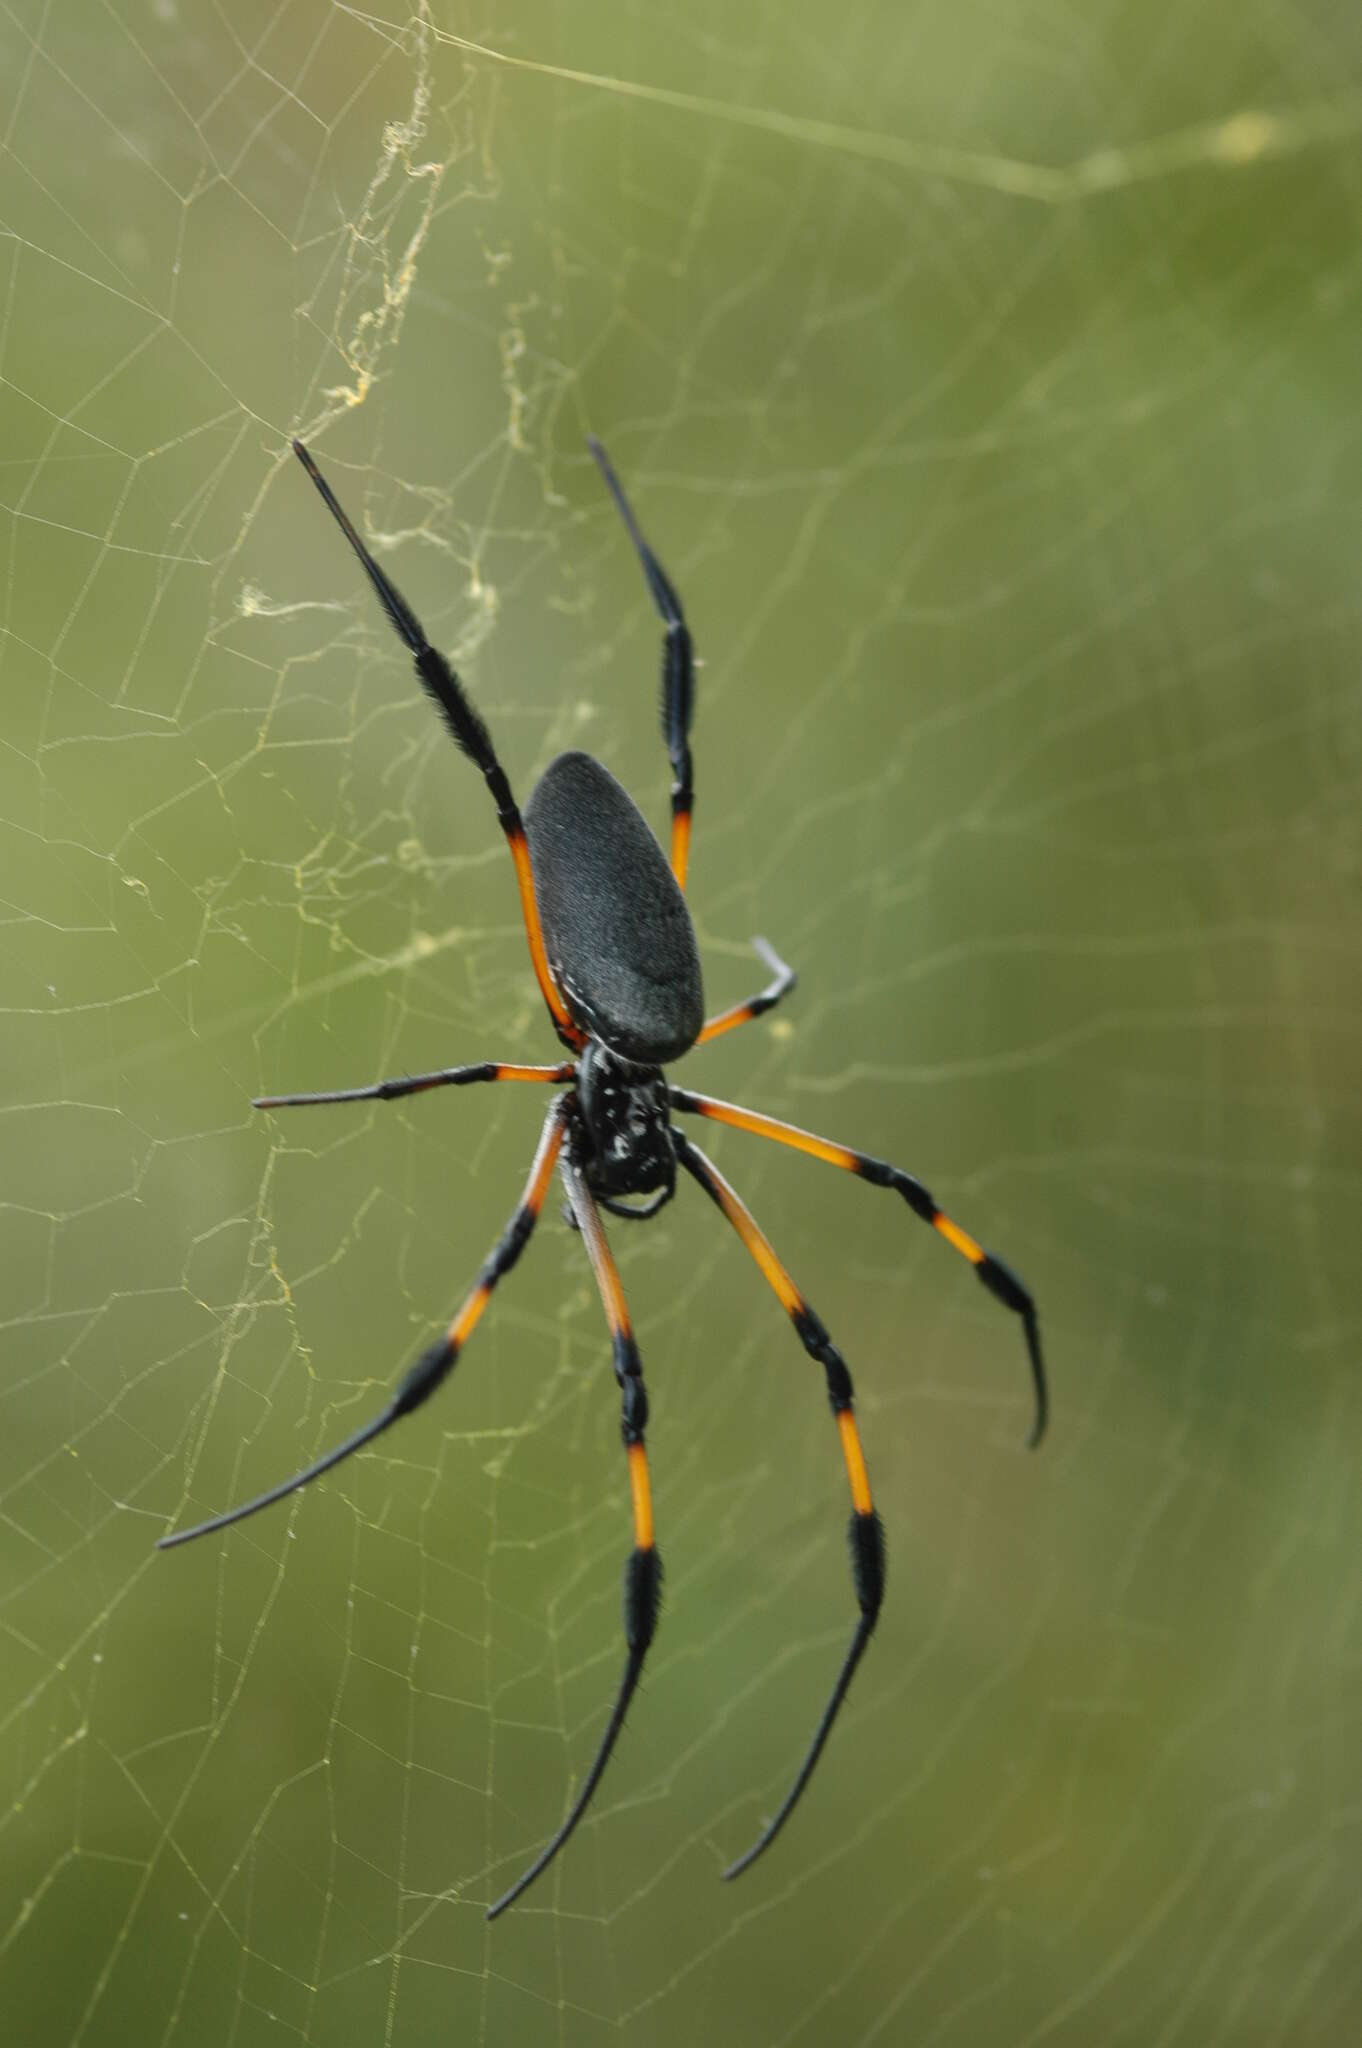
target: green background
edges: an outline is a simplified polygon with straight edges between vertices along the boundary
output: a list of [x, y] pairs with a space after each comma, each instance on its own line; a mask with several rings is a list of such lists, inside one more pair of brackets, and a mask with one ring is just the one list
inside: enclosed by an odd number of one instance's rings
[[[1351, 2043], [1362, 2003], [1362, 1539], [1358, 1471], [1362, 538], [1362, 28], [1353, 9], [1317, 4], [509, 5], [376, 16], [335, 6], [18, 0], [0, 16], [0, 1625], [0, 2007], [16, 2044], [828, 2043]], [[437, 722], [286, 444], [300, 430], [488, 714], [521, 797], [556, 750], [589, 746], [663, 824], [668, 773], [655, 722], [658, 626], [582, 438], [603, 435], [687, 604], [702, 655], [692, 899], [713, 1008], [759, 984], [747, 938], [764, 931], [802, 974], [786, 1012], [689, 1058], [678, 1077], [898, 1159], [1034, 1286], [1051, 1356], [1054, 1426], [1033, 1458], [1020, 1331], [898, 1202], [736, 1132], [711, 1142], [847, 1353], [891, 1553], [884, 1621], [798, 1819], [739, 1887], [716, 1882], [788, 1783], [851, 1627], [843, 1477], [820, 1381], [737, 1243], [695, 1195], [616, 1242], [648, 1373], [665, 1612], [643, 1690], [589, 1823], [519, 1910], [488, 1930], [482, 1912], [548, 1835], [594, 1747], [617, 1671], [627, 1492], [600, 1305], [556, 1203], [439, 1403], [322, 1484], [220, 1539], [158, 1557], [155, 1538], [282, 1478], [364, 1419], [461, 1296], [522, 1185], [543, 1103], [516, 1088], [271, 1118], [248, 1098], [484, 1057], [552, 1058], [491, 805]]]

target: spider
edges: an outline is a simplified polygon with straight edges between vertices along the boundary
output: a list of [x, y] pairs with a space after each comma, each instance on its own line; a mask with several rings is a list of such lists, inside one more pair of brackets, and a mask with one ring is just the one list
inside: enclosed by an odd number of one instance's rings
[[440, 1087], [512, 1081], [564, 1085], [548, 1110], [521, 1201], [458, 1313], [405, 1374], [382, 1412], [310, 1466], [252, 1500], [160, 1540], [172, 1548], [242, 1520], [311, 1482], [423, 1405], [449, 1376], [501, 1279], [516, 1264], [535, 1227], [557, 1165], [598, 1286], [611, 1339], [632, 1508], [633, 1547], [623, 1571], [625, 1665], [595, 1758], [557, 1831], [512, 1886], [487, 1909], [492, 1920], [523, 1895], [561, 1850], [583, 1817], [611, 1757], [655, 1633], [662, 1577], [645, 1444], [648, 1400], [630, 1315], [599, 1212], [636, 1222], [654, 1216], [675, 1193], [680, 1166], [730, 1222], [823, 1373], [849, 1483], [851, 1571], [859, 1618], [833, 1687], [789, 1791], [752, 1846], [722, 1873], [729, 1880], [749, 1868], [782, 1831], [811, 1777], [878, 1619], [885, 1582], [884, 1541], [855, 1419], [851, 1376], [841, 1354], [737, 1192], [672, 1119], [672, 1111], [712, 1120], [795, 1149], [900, 1195], [911, 1210], [969, 1262], [987, 1290], [1022, 1320], [1036, 1404], [1028, 1445], [1038, 1445], [1047, 1421], [1047, 1389], [1034, 1299], [1018, 1276], [943, 1213], [921, 1182], [892, 1164], [753, 1110], [668, 1085], [664, 1065], [773, 1009], [795, 987], [795, 974], [760, 937], [752, 944], [773, 978], [757, 995], [705, 1019], [696, 935], [684, 895], [694, 802], [690, 734], [695, 696], [694, 648], [679, 598], [646, 540], [604, 449], [594, 437], [587, 442], [639, 559], [663, 629], [661, 723], [672, 771], [670, 864], [630, 796], [603, 765], [580, 751], [550, 761], [521, 816], [488, 730], [458, 678], [364, 544], [301, 440], [292, 447], [354, 551], [456, 745], [482, 770], [511, 853], [534, 973], [568, 1060], [539, 1067], [488, 1061], [323, 1093], [261, 1097], [252, 1106], [263, 1109], [399, 1098]]

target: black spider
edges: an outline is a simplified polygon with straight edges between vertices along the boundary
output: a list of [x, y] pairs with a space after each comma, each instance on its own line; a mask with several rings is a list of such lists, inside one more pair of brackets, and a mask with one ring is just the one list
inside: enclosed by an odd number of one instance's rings
[[455, 741], [483, 772], [511, 851], [534, 970], [560, 1039], [573, 1057], [553, 1067], [482, 1063], [327, 1093], [259, 1098], [257, 1108], [396, 1098], [441, 1086], [500, 1081], [566, 1083], [548, 1111], [523, 1198], [456, 1317], [408, 1371], [384, 1411], [310, 1467], [246, 1504], [161, 1540], [171, 1548], [245, 1518], [327, 1471], [423, 1404], [450, 1373], [497, 1283], [519, 1258], [542, 1208], [556, 1163], [595, 1273], [611, 1334], [632, 1500], [634, 1547], [624, 1575], [625, 1668], [596, 1757], [561, 1827], [527, 1870], [487, 1911], [493, 1919], [522, 1894], [564, 1845], [586, 1809], [612, 1752], [654, 1634], [661, 1581], [645, 1447], [648, 1402], [629, 1314], [599, 1212], [636, 1220], [652, 1216], [675, 1193], [677, 1164], [691, 1175], [732, 1224], [788, 1314], [807, 1352], [822, 1365], [850, 1485], [852, 1572], [860, 1619], [806, 1756], [783, 1803], [750, 1849], [722, 1874], [736, 1877], [769, 1846], [788, 1818], [812, 1773], [878, 1617], [884, 1583], [884, 1545], [853, 1412], [852, 1380], [840, 1354], [737, 1193], [670, 1119], [675, 1109], [771, 1138], [897, 1193], [971, 1263], [985, 1288], [1022, 1318], [1037, 1404], [1028, 1443], [1037, 1445], [1046, 1425], [1047, 1395], [1035, 1304], [1018, 1276], [944, 1215], [922, 1184], [899, 1168], [765, 1115], [667, 1085], [663, 1064], [773, 1008], [794, 987], [795, 975], [762, 939], [752, 942], [774, 978], [753, 998], [704, 1021], [700, 963], [684, 890], [693, 796], [689, 732], [695, 699], [692, 642], [677, 595], [643, 536], [602, 446], [589, 445], [636, 549], [663, 626], [662, 728], [673, 771], [671, 866], [629, 795], [601, 764], [580, 751], [557, 756], [537, 784], [522, 820], [484, 722], [404, 600], [376, 563], [299, 440], [295, 451], [353, 548]]

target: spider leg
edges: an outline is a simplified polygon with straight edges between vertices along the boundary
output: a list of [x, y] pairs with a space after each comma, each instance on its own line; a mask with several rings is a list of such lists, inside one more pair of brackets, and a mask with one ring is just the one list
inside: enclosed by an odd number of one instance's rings
[[577, 1226], [590, 1256], [612, 1338], [613, 1367], [622, 1395], [621, 1432], [627, 1459], [632, 1503], [634, 1546], [624, 1570], [623, 1599], [627, 1658], [607, 1725], [592, 1763], [566, 1817], [550, 1841], [520, 1877], [486, 1912], [488, 1921], [498, 1917], [534, 1883], [571, 1836], [587, 1808], [610, 1759], [636, 1688], [657, 1621], [662, 1569], [655, 1543], [649, 1472], [644, 1438], [649, 1408], [641, 1364], [619, 1276], [603, 1230], [599, 1212], [579, 1162], [567, 1153], [562, 1160], [562, 1175]]
[[713, 1164], [674, 1127], [672, 1135], [678, 1159], [730, 1221], [785, 1309], [807, 1352], [824, 1367], [828, 1397], [838, 1429], [853, 1504], [849, 1530], [853, 1582], [860, 1615], [835, 1683], [803, 1761], [786, 1797], [751, 1848], [722, 1873], [726, 1880], [740, 1875], [768, 1848], [787, 1821], [809, 1781], [876, 1623], [882, 1601], [885, 1571], [883, 1528], [874, 1507], [854, 1412], [851, 1375], [822, 1323], [807, 1303], [743, 1202]]
[[899, 1191], [915, 1215], [933, 1227], [944, 1240], [969, 1261], [982, 1284], [995, 1298], [1021, 1317], [1033, 1382], [1035, 1410], [1027, 1447], [1036, 1448], [1044, 1435], [1048, 1419], [1048, 1389], [1034, 1299], [1023, 1281], [1001, 1260], [978, 1243], [940, 1210], [924, 1185], [898, 1167], [747, 1108], [672, 1087], [669, 1091], [670, 1106], [779, 1142], [859, 1176], [870, 1184]]
[[411, 652], [420, 682], [438, 708], [455, 743], [480, 769], [495, 803], [515, 868], [522, 914], [536, 977], [561, 1039], [575, 1048], [584, 1043], [549, 970], [536, 898], [530, 854], [521, 817], [486, 724], [468, 698], [457, 675], [443, 655], [431, 646], [416, 615], [373, 557], [335, 497], [305, 445], [295, 438], [291, 445], [361, 563], [392, 626]]
[[563, 1141], [566, 1120], [565, 1101], [561, 1096], [550, 1107], [523, 1195], [504, 1232], [483, 1265], [475, 1285], [452, 1322], [404, 1375], [386, 1408], [379, 1415], [304, 1470], [247, 1503], [160, 1539], [157, 1548], [170, 1549], [245, 1519], [310, 1482], [374, 1440], [396, 1422], [420, 1407], [451, 1373], [463, 1347], [476, 1326], [497, 1283], [515, 1265], [536, 1224]]
[[774, 978], [766, 988], [754, 996], [706, 1021], [695, 1043], [702, 1044], [768, 1012], [796, 987], [796, 972], [784, 963], [765, 939], [757, 935], [751, 942], [753, 949], [771, 970]]
[[281, 1108], [375, 1100], [387, 1101], [438, 1088], [484, 1082], [527, 1081], [564, 1082], [572, 1079], [574, 1068], [570, 1063], [553, 1066], [531, 1066], [485, 1062], [385, 1080], [370, 1085], [325, 1092], [260, 1097], [252, 1099], [253, 1108], [273, 1110]]
[[676, 592], [644, 538], [628, 500], [600, 441], [589, 435], [587, 445], [596, 462], [642, 564], [653, 602], [664, 626], [662, 657], [661, 727], [673, 773], [671, 797], [672, 827], [671, 865], [678, 885], [685, 889], [694, 794], [689, 735], [694, 710], [695, 686], [693, 642]]

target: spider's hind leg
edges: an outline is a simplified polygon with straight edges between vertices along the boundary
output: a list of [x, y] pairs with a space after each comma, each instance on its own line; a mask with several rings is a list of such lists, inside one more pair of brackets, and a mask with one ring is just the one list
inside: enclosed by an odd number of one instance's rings
[[457, 673], [443, 655], [430, 644], [419, 618], [378, 563], [340, 504], [304, 443], [295, 437], [291, 446], [357, 557], [393, 629], [410, 651], [419, 681], [438, 710], [453, 740], [482, 773], [512, 856], [524, 925], [535, 975], [562, 1043], [577, 1049], [584, 1036], [573, 1021], [548, 963], [534, 887], [532, 864], [522, 818], [485, 722], [468, 697]]
[[601, 443], [592, 435], [587, 442], [639, 557], [656, 610], [664, 625], [662, 660], [661, 727], [673, 773], [671, 797], [672, 827], [671, 865], [678, 885], [685, 889], [694, 796], [692, 760], [689, 739], [695, 699], [695, 665], [692, 639], [677, 593], [642, 534], [630, 504]]

